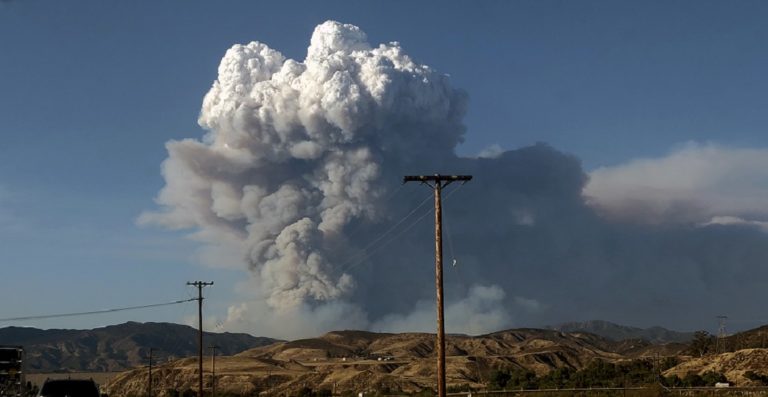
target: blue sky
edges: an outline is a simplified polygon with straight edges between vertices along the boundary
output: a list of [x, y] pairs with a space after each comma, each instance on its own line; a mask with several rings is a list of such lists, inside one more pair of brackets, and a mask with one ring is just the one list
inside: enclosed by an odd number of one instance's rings
[[[167, 156], [164, 144], [171, 139], [198, 138], [204, 133], [196, 123], [202, 100], [216, 76], [216, 68], [225, 51], [234, 44], [258, 40], [294, 59], [303, 60], [313, 28], [329, 18], [362, 27], [371, 43], [398, 41], [413, 58], [451, 76], [452, 86], [465, 90], [470, 98], [465, 142], [457, 151], [471, 156], [494, 144], [510, 150], [542, 141], [579, 158], [587, 171], [639, 158], [663, 156], [693, 140], [744, 149], [768, 147], [768, 79], [764, 78], [768, 65], [768, 4], [760, 1], [623, 1], [341, 2], [67, 1], [15, 0], [0, 2], [0, 267], [1, 317], [100, 309], [168, 301], [191, 296], [186, 280], [217, 280], [208, 290], [212, 312], [223, 312], [234, 297], [234, 286], [245, 272], [201, 266], [192, 257], [198, 246], [178, 232], [135, 226], [140, 213], [156, 208], [153, 199], [164, 184], [159, 166]], [[129, 320], [148, 321], [180, 321], [196, 312], [191, 305], [146, 311], [23, 323], [30, 326], [84, 328]]]

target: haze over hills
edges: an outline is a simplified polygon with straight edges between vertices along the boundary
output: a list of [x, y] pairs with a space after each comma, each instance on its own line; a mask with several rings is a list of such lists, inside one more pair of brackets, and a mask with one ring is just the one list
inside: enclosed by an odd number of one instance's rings
[[[147, 323], [127, 322], [127, 323], [88, 330], [54, 329], [46, 330], [24, 327], [12, 327], [0, 328], [0, 345], [23, 345], [26, 353], [26, 370], [33, 372], [84, 371], [120, 371], [146, 364], [150, 347], [154, 349], [153, 356], [160, 361], [191, 356], [197, 354], [197, 330], [189, 326], [170, 323]], [[275, 339], [260, 337], [239, 333], [213, 333], [205, 332], [206, 345], [214, 344], [220, 347], [221, 354], [230, 355], [252, 348], [273, 343]]]
[[618, 341], [630, 339], [640, 339], [659, 344], [668, 343], [686, 343], [691, 341], [694, 336], [694, 332], [682, 332], [670, 330], [662, 327], [656, 326], [647, 328], [643, 328], [621, 325], [606, 321], [600, 320], [592, 320], [581, 322], [568, 322], [544, 328], [567, 332], [586, 332], [601, 336], [614, 341]]

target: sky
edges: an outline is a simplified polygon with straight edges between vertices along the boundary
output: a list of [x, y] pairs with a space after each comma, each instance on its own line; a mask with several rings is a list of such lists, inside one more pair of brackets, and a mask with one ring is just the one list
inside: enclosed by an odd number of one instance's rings
[[[216, 281], [205, 290], [207, 322], [216, 329], [279, 335], [280, 330], [236, 322], [238, 315], [280, 319], [296, 329], [302, 324], [275, 314], [281, 305], [260, 295], [271, 288], [265, 272], [281, 266], [284, 255], [266, 259], [265, 268], [244, 259], [239, 244], [255, 238], [251, 227], [241, 240], [228, 240], [197, 211], [182, 222], [161, 214], [189, 208], [180, 174], [194, 161], [182, 142], [167, 162], [178, 166], [162, 175], [160, 165], [170, 157], [166, 142], [196, 139], [214, 130], [210, 143], [227, 140], [227, 116], [204, 106], [223, 57], [233, 45], [259, 41], [288, 59], [304, 62], [316, 27], [329, 20], [360, 27], [372, 49], [394, 41], [427, 75], [446, 96], [425, 102], [457, 106], [443, 116], [456, 131], [433, 163], [460, 170], [485, 170], [490, 177], [504, 164], [564, 170], [560, 179], [539, 170], [529, 176], [497, 171], [510, 181], [576, 184], [550, 194], [497, 190], [481, 181], [466, 186], [456, 198], [488, 194], [480, 204], [519, 203], [509, 210], [517, 225], [538, 226], [495, 235], [530, 243], [508, 254], [531, 259], [509, 275], [514, 279], [533, 278], [532, 287], [488, 281], [505, 271], [498, 266], [484, 275], [481, 265], [465, 270], [473, 274], [452, 308], [457, 314], [481, 304], [488, 326], [463, 331], [484, 332], [495, 326], [536, 326], [562, 321], [601, 319], [639, 326], [661, 325], [679, 329], [717, 329], [716, 315], [727, 314], [734, 330], [768, 322], [747, 293], [761, 290], [747, 275], [761, 275], [768, 227], [768, 159], [768, 93], [767, 3], [759, 1], [598, 1], [364, 2], [168, 1], [156, 2], [8, 0], [0, 2], [0, 299], [0, 318], [97, 310], [173, 301], [195, 296], [187, 280]], [[341, 275], [329, 270], [335, 289], [296, 297], [316, 317], [326, 319], [315, 333], [340, 325], [382, 330], [419, 329], [423, 311], [433, 314], [425, 295], [409, 296], [392, 311], [381, 306], [386, 299], [364, 290], [378, 288], [376, 271], [349, 274], [357, 284], [346, 290]], [[0, 323], [48, 328], [88, 328], [127, 321], [193, 322], [196, 311], [193, 303], [105, 315]], [[577, 274], [589, 274], [598, 289], [627, 279], [637, 297], [679, 298], [679, 309], [697, 307], [689, 317], [651, 310], [653, 302], [634, 297], [616, 300], [628, 309], [596, 307], [597, 298], [578, 292], [583, 306], [567, 306], [568, 294], [581, 280]], [[363, 247], [397, 219], [415, 205], [410, 185], [400, 207], [389, 205], [376, 216], [353, 212], [335, 232], [343, 234], [362, 228], [344, 247]], [[572, 277], [547, 282], [545, 264], [561, 260], [537, 252], [558, 252], [557, 242], [573, 247], [578, 230], [602, 237], [580, 241]], [[363, 187], [370, 190], [400, 157], [384, 153], [381, 171]], [[396, 250], [381, 250], [360, 267], [382, 267]], [[678, 272], [658, 269], [639, 258], [652, 262], [661, 257], [680, 267]], [[375, 206], [397, 188], [385, 191], [354, 203]], [[530, 210], [566, 214], [549, 225]], [[443, 122], [403, 116], [408, 128]], [[479, 263], [492, 258], [470, 254], [484, 242], [462, 245], [457, 244]], [[473, 229], [472, 214], [463, 214], [455, 223]], [[655, 286], [650, 275], [656, 270], [669, 279]], [[343, 27], [329, 30], [343, 38], [356, 32]], [[609, 236], [629, 236], [613, 245], [604, 245]], [[430, 238], [428, 220], [415, 229]], [[333, 323], [338, 317], [364, 318], [357, 322]], [[476, 156], [498, 159], [490, 167]], [[718, 248], [709, 256], [701, 256], [707, 246]], [[432, 246], [423, 245], [427, 266]], [[322, 149], [346, 151], [351, 147], [342, 145]], [[559, 197], [583, 190], [584, 197]], [[329, 222], [320, 212], [308, 217]], [[328, 240], [320, 251], [328, 260]], [[570, 230], [565, 237], [549, 230]]]

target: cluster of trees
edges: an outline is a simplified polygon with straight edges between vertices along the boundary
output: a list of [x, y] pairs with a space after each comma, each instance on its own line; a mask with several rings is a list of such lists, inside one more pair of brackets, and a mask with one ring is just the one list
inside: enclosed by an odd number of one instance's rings
[[662, 384], [668, 387], [698, 387], [713, 386], [717, 383], [728, 383], [728, 381], [724, 374], [713, 371], [708, 371], [700, 375], [691, 372], [681, 379], [676, 375], [664, 378]]
[[696, 331], [692, 340], [689, 346], [688, 353], [695, 356], [700, 357], [711, 354], [736, 351], [741, 349], [752, 348], [764, 348], [768, 347], [768, 331], [764, 327], [757, 331], [736, 334], [722, 338], [718, 338], [710, 334], [706, 331]]
[[25, 393], [23, 394], [27, 397], [35, 397], [37, 396], [39, 392], [39, 388], [38, 386], [33, 384], [29, 381], [26, 382], [26, 386], [24, 389]]
[[315, 390], [309, 387], [305, 387], [300, 389], [296, 395], [298, 397], [331, 397], [333, 392], [329, 389], [323, 389]]
[[38, 391], [38, 387], [33, 385], [28, 380], [25, 385], [17, 383], [18, 378], [7, 377], [3, 377], [0, 381], [0, 396], [15, 396], [18, 394], [25, 397], [32, 397], [37, 395]]
[[504, 369], [494, 371], [491, 375], [489, 388], [497, 390], [544, 389], [626, 387], [641, 386], [658, 383], [668, 387], [688, 387], [711, 386], [718, 382], [728, 382], [723, 374], [714, 372], [708, 372], [702, 375], [690, 374], [681, 379], [674, 375], [666, 378], [661, 376], [661, 372], [678, 364], [676, 357], [668, 357], [655, 364], [653, 360], [634, 360], [629, 362], [615, 364], [596, 359], [582, 369], [577, 371], [566, 367], [558, 368], [543, 376], [538, 376], [531, 371], [524, 369]]
[[768, 385], [768, 375], [760, 374], [756, 373], [753, 371], [747, 371], [744, 375], [746, 378], [750, 380], [759, 382], [760, 384], [764, 386]]
[[19, 395], [23, 397], [34, 397], [38, 395], [39, 389], [38, 385], [33, 385], [29, 380], [24, 384], [18, 385], [15, 379], [6, 379], [0, 383], [0, 396], [15, 396]]
[[[170, 397], [197, 397], [197, 392], [189, 388], [188, 388], [184, 390], [168, 389], [166, 391], [166, 395]], [[136, 397], [131, 395], [130, 395], [127, 397]]]
[[710, 335], [707, 331], [697, 331], [694, 333], [694, 337], [690, 344], [689, 353], [696, 356], [701, 357], [709, 353], [715, 353], [714, 349], [715, 345], [715, 341], [714, 337]]

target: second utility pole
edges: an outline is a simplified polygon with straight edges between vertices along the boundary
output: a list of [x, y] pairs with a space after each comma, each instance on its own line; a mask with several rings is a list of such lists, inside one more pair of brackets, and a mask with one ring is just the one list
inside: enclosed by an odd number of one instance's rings
[[446, 397], [445, 345], [444, 309], [443, 296], [442, 242], [442, 213], [441, 194], [442, 188], [455, 181], [461, 181], [465, 183], [473, 178], [468, 175], [455, 175], [451, 176], [435, 174], [436, 175], [408, 176], [404, 176], [403, 183], [418, 181], [428, 185], [434, 189], [435, 217], [435, 263], [436, 285], [437, 315], [437, 326], [436, 347], [438, 359], [437, 360], [437, 378], [438, 397]]
[[198, 368], [199, 372], [199, 390], [198, 397], [204, 397], [203, 382], [203, 335], [202, 312], [202, 302], [203, 304], [202, 288], [206, 286], [213, 285], [213, 281], [210, 282], [196, 281], [194, 282], [187, 282], [187, 285], [197, 287], [198, 291], [198, 298], [199, 330], [198, 340], [199, 362]]
[[153, 392], [152, 385], [153, 381], [152, 374], [152, 354], [155, 349], [150, 347], [149, 352], [149, 360], [148, 381], [148, 395], [149, 397], [153, 397]]
[[215, 368], [216, 350], [220, 348], [221, 347], [216, 345], [212, 345], [208, 348], [212, 350], [212, 385], [211, 397], [215, 397], [216, 395], [216, 375]]

